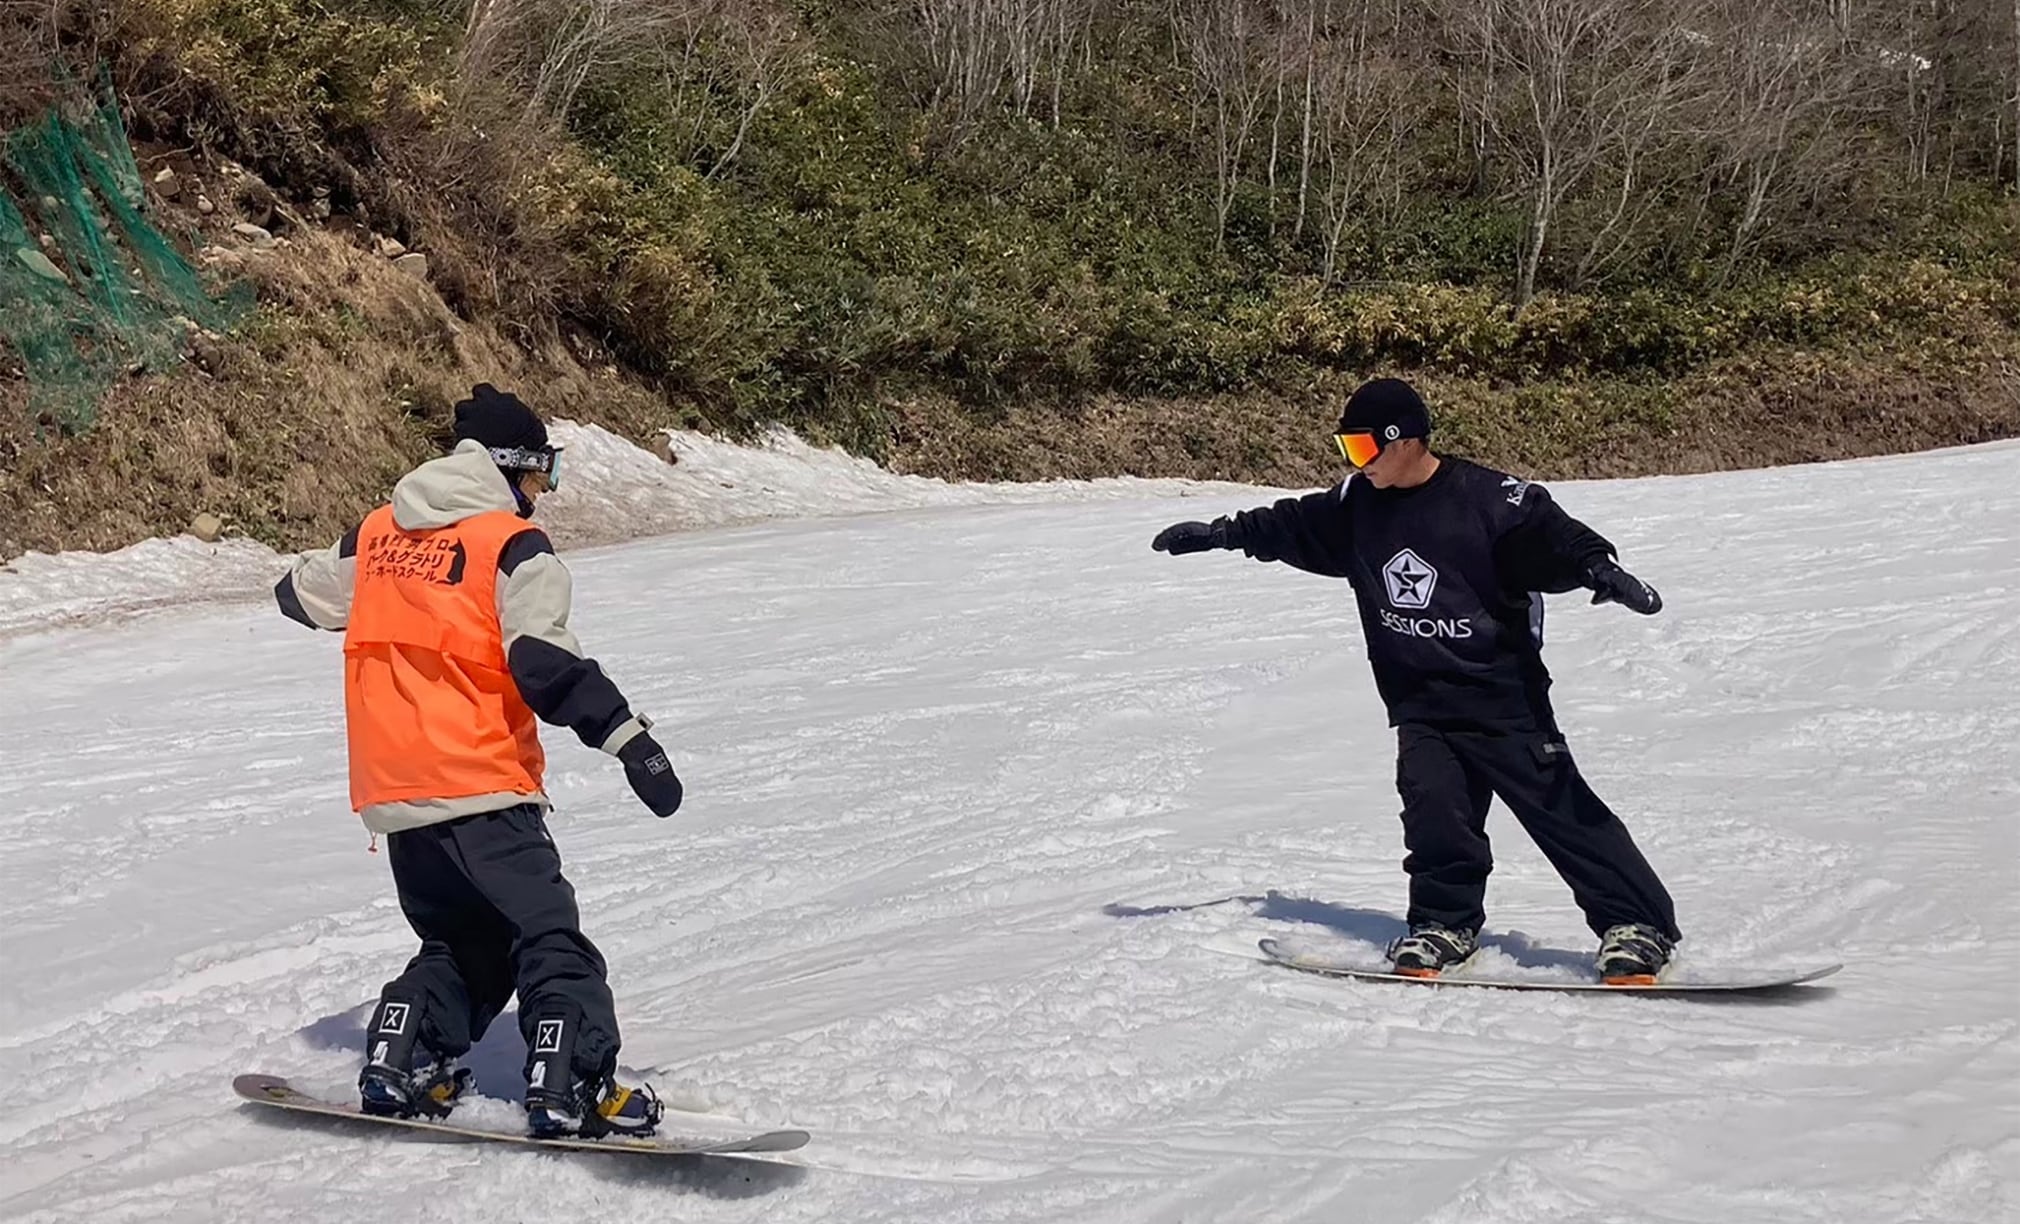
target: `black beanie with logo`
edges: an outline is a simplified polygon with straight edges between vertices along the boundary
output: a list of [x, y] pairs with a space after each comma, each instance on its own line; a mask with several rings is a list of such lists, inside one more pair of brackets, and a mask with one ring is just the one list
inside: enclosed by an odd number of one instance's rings
[[1382, 378], [1366, 382], [1351, 394], [1343, 411], [1339, 424], [1339, 433], [1367, 431], [1385, 443], [1402, 438], [1428, 438], [1432, 432], [1428, 410], [1418, 393], [1405, 380]]
[[537, 451], [547, 447], [547, 432], [543, 423], [530, 407], [513, 394], [499, 390], [489, 383], [480, 383], [473, 387], [470, 397], [454, 405], [454, 437], [459, 440], [472, 440], [492, 449], [516, 449]]

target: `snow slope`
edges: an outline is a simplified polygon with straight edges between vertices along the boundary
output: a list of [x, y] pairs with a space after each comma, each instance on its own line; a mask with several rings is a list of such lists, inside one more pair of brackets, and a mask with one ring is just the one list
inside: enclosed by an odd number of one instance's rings
[[[1256, 936], [1365, 949], [1396, 932], [1403, 900], [1392, 754], [1343, 586], [1226, 554], [1167, 559], [1146, 548], [1157, 526], [1252, 503], [1255, 493], [1101, 504], [955, 508], [707, 532], [573, 555], [582, 639], [667, 733], [691, 799], [671, 821], [647, 816], [611, 761], [550, 735], [556, 834], [624, 1011], [627, 1060], [687, 1104], [816, 1131], [798, 1165], [575, 1158], [279, 1122], [229, 1098], [230, 1074], [260, 1068], [336, 1092], [349, 1085], [365, 1006], [411, 949], [382, 861], [344, 808], [338, 646], [255, 606], [198, 607], [0, 641], [0, 846], [1, 1219], [32, 1221], [664, 1220], [705, 1221], [1431, 1221], [2015, 1221], [2020, 1209], [2020, 448], [2007, 446], [1804, 469], [1557, 488], [1670, 602], [1655, 620], [1561, 598], [1550, 621], [1561, 714], [1588, 776], [1624, 814], [1679, 898], [1687, 968], [1845, 959], [1845, 972], [1792, 998], [1711, 1002], [1417, 988], [1315, 980], [1249, 959]], [[1504, 813], [1489, 904], [1495, 966], [1545, 976], [1586, 957], [1592, 939], [1541, 860]], [[504, 1024], [476, 1052], [480, 1079], [506, 1097], [522, 1052]]]

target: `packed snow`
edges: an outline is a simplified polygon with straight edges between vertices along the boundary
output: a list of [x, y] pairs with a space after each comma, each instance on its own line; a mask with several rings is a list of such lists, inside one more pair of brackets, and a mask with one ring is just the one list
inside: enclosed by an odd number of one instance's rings
[[[1146, 546], [1157, 527], [1265, 501], [1266, 492], [1157, 486], [1024, 490], [1025, 505], [950, 505], [1004, 494], [878, 479], [774, 447], [731, 478], [791, 514], [884, 508], [888, 514], [720, 528], [572, 553], [581, 639], [661, 729], [690, 791], [672, 820], [647, 815], [613, 762], [550, 732], [554, 831], [621, 1004], [627, 1062], [682, 1107], [814, 1132], [805, 1150], [765, 1160], [569, 1156], [297, 1119], [234, 1101], [230, 1077], [257, 1069], [336, 1095], [350, 1091], [368, 1003], [412, 950], [384, 865], [345, 806], [339, 644], [247, 601], [81, 620], [78, 592], [119, 590], [132, 567], [185, 564], [157, 547], [106, 560], [43, 559], [14, 581], [64, 578], [3, 602], [0, 857], [0, 1219], [31, 1221], [597, 1220], [971, 1222], [1998, 1222], [2020, 1217], [2020, 448], [2010, 444], [1849, 464], [1555, 487], [1668, 601], [1656, 619], [1554, 599], [1548, 653], [1573, 750], [1678, 895], [1683, 971], [1846, 962], [1838, 976], [1782, 995], [1715, 1000], [1464, 990], [1325, 980], [1261, 963], [1256, 938], [1367, 956], [1399, 930], [1404, 894], [1393, 756], [1345, 585], [1222, 554], [1169, 559]], [[1500, 810], [1485, 968], [1547, 978], [1587, 961], [1594, 940], [1542, 859]], [[521, 1046], [502, 1021], [473, 1057], [484, 1092], [467, 1116], [509, 1127]], [[247, 590], [272, 580], [260, 557], [218, 555]], [[699, 450], [674, 467], [639, 474], [705, 483], [711, 463]], [[665, 509], [677, 487], [639, 490], [672, 524], [734, 520]]]

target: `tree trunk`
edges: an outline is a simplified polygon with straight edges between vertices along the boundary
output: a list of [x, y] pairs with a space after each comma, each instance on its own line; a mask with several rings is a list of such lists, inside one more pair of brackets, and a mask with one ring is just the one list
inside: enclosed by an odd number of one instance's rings
[[1538, 176], [1533, 203], [1531, 229], [1527, 244], [1518, 261], [1517, 308], [1524, 308], [1534, 298], [1538, 269], [1554, 213], [1554, 183], [1549, 150], [1546, 145], [1543, 157], [1543, 167]]
[[1278, 198], [1277, 178], [1281, 132], [1284, 115], [1284, 98], [1286, 78], [1284, 64], [1287, 53], [1287, 37], [1288, 23], [1279, 19], [1275, 61], [1271, 66], [1274, 79], [1274, 104], [1272, 112], [1270, 144], [1266, 177], [1266, 188], [1271, 240], [1275, 241]]
[[1312, 126], [1316, 75], [1316, 25], [1319, 0], [1305, 0], [1307, 20], [1304, 50], [1305, 81], [1301, 123], [1301, 144], [1297, 215], [1293, 235], [1294, 242], [1301, 238], [1307, 217], [1313, 140]]
[[1051, 108], [1051, 126], [1056, 130], [1061, 126], [1061, 100], [1063, 81], [1069, 66], [1072, 49], [1069, 21], [1069, 5], [1063, 1], [1057, 5], [1056, 48], [1056, 59], [1051, 84], [1050, 98]]
[[1746, 204], [1741, 218], [1735, 227], [1734, 239], [1717, 284], [1721, 291], [1728, 286], [1743, 256], [1746, 246], [1761, 221], [1774, 169], [1773, 165], [1763, 166], [1757, 162], [1749, 166], [1749, 190]]
[[1545, 222], [1539, 218], [1547, 216], [1549, 211], [1547, 204], [1541, 199], [1540, 190], [1535, 209], [1538, 219], [1532, 222], [1532, 232], [1525, 250], [1520, 253], [1518, 264], [1517, 305], [1518, 310], [1525, 308], [1534, 297], [1538, 266], [1545, 243]]

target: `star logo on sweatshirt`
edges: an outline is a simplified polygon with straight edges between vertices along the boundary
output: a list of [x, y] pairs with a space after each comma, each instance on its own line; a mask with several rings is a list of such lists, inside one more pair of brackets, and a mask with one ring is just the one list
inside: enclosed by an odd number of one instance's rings
[[1406, 548], [1400, 551], [1385, 564], [1383, 572], [1390, 604], [1398, 608], [1414, 610], [1428, 608], [1438, 579], [1438, 572], [1410, 549]]

